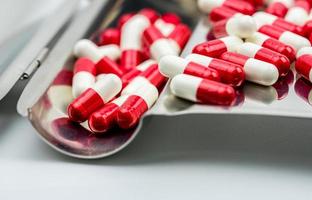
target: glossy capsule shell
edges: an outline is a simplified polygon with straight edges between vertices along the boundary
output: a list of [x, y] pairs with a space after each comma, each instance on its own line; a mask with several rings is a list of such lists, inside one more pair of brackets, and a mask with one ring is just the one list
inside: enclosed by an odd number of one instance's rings
[[98, 45], [100, 46], [104, 45], [113, 44], [119, 45], [120, 43], [120, 29], [116, 28], [108, 28], [100, 32], [100, 33], [98, 37]]
[[309, 81], [312, 82], [312, 55], [310, 54], [304, 54], [297, 58], [295, 65], [296, 72], [302, 76]]
[[289, 31], [286, 31], [280, 28], [274, 26], [268, 25], [263, 25], [258, 31], [264, 34], [276, 39], [285, 44], [289, 45], [295, 49], [295, 51], [297, 51], [303, 47], [310, 46], [311, 46], [311, 44], [308, 39], [305, 38], [299, 35]]
[[71, 120], [77, 122], [83, 122], [88, 119], [89, 116], [95, 111], [100, 108], [107, 103], [120, 92], [122, 85], [121, 81], [119, 77], [113, 74], [107, 74], [103, 79], [99, 79], [93, 86], [85, 91], [74, 100], [68, 107], [68, 115]]
[[228, 51], [232, 52], [237, 50], [236, 49], [244, 42], [241, 39], [235, 36], [229, 36], [222, 38], [208, 41], [206, 42], [201, 43], [197, 45], [193, 48], [192, 53], [199, 54], [211, 57], [218, 57], [223, 53]]
[[304, 31], [302, 27], [287, 21], [283, 19], [265, 12], [259, 11], [254, 14], [253, 13], [253, 18], [254, 18], [257, 24], [258, 28], [260, 28], [264, 25], [270, 25], [278, 27], [284, 30], [292, 32], [300, 35], [304, 35]]
[[198, 0], [197, 2], [199, 7], [201, 11], [206, 13], [210, 13], [212, 9], [222, 6], [230, 8], [244, 14], [250, 15], [254, 13], [255, 9], [253, 5], [250, 2], [238, 0], [213, 0], [215, 1], [207, 0]]
[[290, 63], [287, 57], [277, 52], [275, 52], [271, 50], [249, 42], [247, 42], [243, 44], [237, 49], [237, 53], [239, 53], [247, 56], [253, 58], [264, 61], [265, 62], [271, 63], [276, 66], [279, 72], [280, 76], [285, 76], [288, 72], [290, 69]]
[[211, 10], [210, 14], [209, 12], [209, 17], [210, 21], [215, 22], [222, 20], [227, 19], [239, 13], [238, 11], [222, 6], [221, 7], [217, 7]]
[[304, 47], [302, 48], [297, 52], [296, 56], [297, 60], [300, 56], [307, 54], [312, 55], [312, 47]]
[[120, 77], [122, 77], [124, 73], [124, 72], [119, 66], [116, 62], [108, 57], [104, 56], [98, 63], [97, 62], [95, 66], [98, 74], [102, 74], [100, 73], [107, 74], [112, 73]]
[[179, 74], [187, 74], [199, 77], [206, 79], [217, 81], [220, 81], [220, 76], [218, 72], [214, 69], [198, 64], [194, 62], [187, 61], [186, 59], [176, 56], [170, 56], [170, 55], [162, 58], [159, 63], [159, 71], [165, 76], [169, 78], [173, 78], [175, 76]]
[[180, 49], [173, 49], [173, 47], [170, 43], [168, 39], [164, 37], [160, 31], [154, 26], [150, 26], [144, 30], [143, 35], [142, 37], [143, 41], [150, 50], [150, 51], [152, 58], [158, 61], [164, 56], [167, 55], [177, 55], [179, 50]]
[[246, 42], [250, 42], [256, 44], [260, 46], [282, 54], [288, 58], [290, 62], [294, 61], [295, 59], [296, 52], [294, 48], [289, 45], [284, 44], [286, 43], [281, 42], [278, 40], [268, 36], [262, 33], [258, 32], [256, 32], [250, 37], [245, 40]]
[[220, 58], [223, 60], [237, 64], [243, 66], [246, 77], [246, 80], [263, 85], [267, 86], [272, 85], [277, 81], [279, 77], [279, 73], [277, 69], [273, 64], [269, 63], [256, 59], [247, 57], [247, 56], [240, 54], [232, 52], [226, 52], [222, 54]]
[[295, 3], [295, 5], [289, 9], [285, 17], [283, 18], [287, 21], [295, 24], [300, 26], [304, 25], [308, 18], [311, 7], [309, 2], [304, 0], [296, 0]]
[[72, 84], [72, 89], [73, 97], [77, 98], [76, 97], [78, 96], [87, 89], [93, 86], [95, 82], [96, 70], [95, 65], [91, 60], [87, 58], [81, 57], [75, 62], [74, 67], [74, 72]]
[[235, 99], [235, 90], [231, 86], [221, 83], [214, 81], [201, 78], [185, 74], [179, 74], [172, 79], [170, 83], [170, 89], [172, 93], [176, 96], [193, 102], [197, 102], [205, 104], [229, 105], [233, 103]]
[[172, 32], [167, 37], [172, 46], [173, 49], [177, 51], [178, 55], [180, 53], [185, 46], [189, 39], [192, 33], [190, 29], [187, 25], [183, 24], [179, 24], [177, 25], [176, 25]]
[[278, 17], [279, 17], [283, 18], [286, 14], [289, 8], [294, 4], [294, 0], [271, 0], [269, 4], [265, 11], [268, 13], [269, 13]]
[[245, 78], [245, 74], [243, 68], [239, 65], [219, 59], [209, 57], [200, 55], [198, 54], [191, 54], [185, 57], [185, 59], [190, 62], [191, 61], [216, 70], [219, 74], [221, 79], [221, 82], [228, 84], [232, 86], [239, 86], [244, 82]]
[[145, 85], [139, 90], [134, 91], [121, 106], [118, 111], [117, 113], [117, 117], [116, 118], [118, 126], [124, 129], [128, 129], [133, 127], [138, 123], [140, 119], [147, 110], [152, 107], [152, 106], [156, 101], [158, 97], [158, 91], [156, 87], [150, 84], [149, 85]]
[[88, 120], [88, 124], [91, 131], [95, 133], [102, 133], [106, 132], [116, 124], [116, 118], [118, 110], [122, 104], [126, 101], [128, 97], [127, 95], [123, 95], [106, 104], [101, 108], [93, 113], [91, 115]]

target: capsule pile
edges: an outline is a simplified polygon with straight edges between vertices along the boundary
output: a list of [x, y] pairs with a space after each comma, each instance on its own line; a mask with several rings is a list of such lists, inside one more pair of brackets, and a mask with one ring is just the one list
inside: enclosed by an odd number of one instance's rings
[[276, 85], [282, 79], [291, 71], [291, 63], [295, 60], [295, 68], [298, 74], [312, 82], [311, 62], [312, 64], [312, 55], [311, 38], [312, 28], [310, 8], [312, 2], [308, 1], [300, 0], [293, 1], [289, 0], [271, 0], [267, 1], [247, 0], [198, 0], [198, 6], [201, 11], [207, 14], [212, 26], [207, 36], [208, 41], [195, 45], [192, 50], [192, 53], [184, 58], [172, 55], [165, 56], [161, 59], [159, 64], [160, 72], [165, 76], [173, 79], [170, 83], [170, 88], [173, 94], [179, 97], [195, 102], [211, 104], [230, 105], [234, 104], [237, 94], [236, 90], [243, 84], [245, 80], [261, 85], [266, 86]]
[[167, 80], [158, 70], [158, 61], [163, 57], [169, 55], [178, 56], [191, 35], [191, 31], [188, 26], [182, 23], [180, 18], [173, 13], [166, 13], [162, 15], [151, 9], [143, 9], [136, 13], [131, 13], [121, 16], [116, 28], [108, 28], [100, 32], [94, 41], [83, 39], [77, 42], [74, 47], [73, 52], [77, 59], [74, 65], [74, 74], [72, 82], [72, 92], [75, 99], [68, 106], [67, 111], [70, 120], [84, 124], [87, 122], [89, 130], [97, 134], [104, 133], [114, 127], [119, 127], [123, 129], [128, 129], [134, 127], [138, 122], [142, 115], [154, 104]]

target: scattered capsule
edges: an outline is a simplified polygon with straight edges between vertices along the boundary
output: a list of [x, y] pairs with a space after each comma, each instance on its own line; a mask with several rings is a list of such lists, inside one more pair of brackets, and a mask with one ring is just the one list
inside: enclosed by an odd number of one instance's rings
[[91, 114], [91, 115], [88, 120], [88, 125], [92, 132], [97, 133], [103, 133], [107, 131], [111, 128], [116, 124], [116, 118], [118, 110], [123, 103], [127, 100], [128, 96], [129, 95], [123, 95], [106, 104], [100, 109]]
[[152, 58], [158, 61], [164, 56], [167, 55], [176, 55], [178, 54], [178, 50], [177, 49], [173, 49], [173, 47], [167, 38], [165, 38], [159, 30], [154, 26], [150, 26], [144, 30], [143, 35], [142, 37], [143, 41], [150, 50], [150, 51]]
[[119, 45], [120, 43], [120, 29], [116, 28], [109, 28], [107, 29], [106, 29], [101, 32], [100, 33], [98, 37], [98, 45], [101, 46], [110, 44], [114, 44]]
[[240, 54], [232, 52], [226, 52], [222, 54], [220, 58], [223, 60], [237, 64], [243, 66], [246, 77], [246, 80], [263, 85], [267, 86], [272, 85], [278, 81], [279, 75], [278, 69], [272, 64], [256, 59], [247, 57], [247, 56]]
[[218, 38], [228, 35], [233, 35], [242, 38], [246, 38], [251, 36], [256, 32], [257, 28], [256, 22], [255, 21], [252, 17], [247, 15], [243, 15], [238, 13], [239, 14], [235, 14], [232, 18], [222, 20], [215, 23], [214, 23], [212, 27], [214, 36]]
[[215, 69], [219, 73], [221, 80], [221, 82], [228, 84], [232, 86], [239, 86], [244, 82], [245, 78], [245, 74], [243, 68], [239, 65], [219, 59], [209, 57], [197, 54], [189, 54], [185, 59], [190, 62], [191, 61], [202, 65], [208, 67]]
[[77, 97], [83, 92], [94, 85], [95, 81], [96, 71], [95, 65], [90, 59], [81, 57], [75, 62], [74, 67], [74, 74], [72, 84], [73, 97]]
[[76, 57], [84, 57], [88, 58], [94, 62], [98, 62], [102, 57], [106, 56], [114, 60], [118, 59], [119, 58], [121, 53], [119, 48], [117, 45], [113, 44], [103, 46], [99, 47], [96, 45], [91, 41], [86, 39], [81, 39], [83, 40], [80, 40], [75, 44], [73, 52]]
[[255, 8], [254, 7], [250, 2], [238, 0], [213, 0], [215, 1], [207, 0], [198, 0], [198, 6], [201, 11], [206, 13], [210, 13], [212, 9], [222, 6], [230, 8], [244, 14], [250, 15], [254, 13], [255, 12]]
[[259, 11], [254, 14], [253, 13], [253, 18], [254, 18], [257, 24], [258, 28], [260, 28], [264, 25], [271, 25], [275, 27], [278, 27], [284, 30], [292, 32], [300, 35], [304, 35], [304, 31], [302, 27], [292, 23], [284, 20], [284, 19], [265, 12]]
[[266, 10], [266, 12], [276, 16], [279, 17], [283, 18], [286, 14], [289, 8], [294, 4], [294, 0], [271, 0]]
[[99, 80], [90, 88], [85, 91], [74, 100], [68, 107], [68, 115], [71, 120], [77, 122], [83, 122], [88, 119], [88, 118], [92, 113], [100, 108], [107, 103], [118, 94], [121, 90], [122, 85], [121, 81], [119, 77], [113, 74], [106, 74], [104, 78]]
[[237, 49], [238, 54], [239, 53], [245, 55], [249, 57], [264, 61], [270, 63], [274, 64], [277, 68], [279, 72], [280, 76], [285, 76], [288, 72], [290, 69], [290, 63], [287, 57], [277, 52], [275, 52], [271, 50], [249, 42], [247, 42], [243, 44]]
[[191, 31], [188, 26], [187, 26], [184, 24], [178, 24], [180, 25], [176, 25], [173, 31], [169, 34], [167, 38], [171, 44], [173, 49], [179, 54], [182, 50], [186, 44], [189, 39], [191, 35]]
[[236, 51], [237, 47], [244, 43], [243, 42], [240, 38], [239, 38], [235, 36], [228, 36], [226, 37], [209, 41], [201, 43], [197, 45], [193, 48], [192, 53], [199, 54], [211, 57], [218, 57], [223, 53], [229, 51], [231, 52]]
[[304, 25], [307, 19], [308, 19], [309, 13], [311, 8], [310, 3], [304, 0], [296, 0], [295, 3], [295, 5], [289, 9], [284, 19], [287, 21], [288, 21], [300, 26]]
[[213, 9], [212, 10], [209, 15], [209, 17], [210, 21], [215, 22], [222, 20], [227, 19], [239, 13], [238, 11], [225, 7], [221, 6], [222, 7], [217, 7]]
[[302, 54], [302, 55], [298, 57], [295, 63], [295, 68], [297, 73], [299, 74], [309, 81], [312, 82], [312, 64], [312, 55], [310, 54]]
[[214, 69], [201, 65], [191, 61], [191, 62], [186, 60], [186, 59], [176, 56], [171, 56], [169, 55], [162, 58], [159, 63], [159, 71], [165, 76], [169, 78], [173, 78], [175, 76], [179, 74], [187, 74], [199, 77], [206, 79], [217, 81], [220, 81], [220, 76], [218, 72]]
[[170, 87], [171, 91], [175, 96], [195, 102], [206, 104], [231, 105], [235, 99], [235, 90], [231, 86], [221, 83], [214, 81], [201, 78], [185, 74], [179, 74], [172, 79], [170, 83]]
[[112, 73], [120, 77], [122, 77], [124, 73], [124, 72], [115, 61], [106, 56], [102, 58], [95, 66], [98, 74], [107, 74]]
[[297, 51], [303, 47], [311, 46], [311, 43], [305, 38], [297, 34], [293, 33], [289, 31], [286, 31], [280, 28], [274, 26], [268, 25], [263, 25], [258, 31], [262, 33], [278, 40], [283, 43], [291, 46]]
[[142, 55], [141, 50], [142, 44], [141, 40], [142, 36], [144, 30], [156, 21], [159, 15], [153, 10], [149, 9], [143, 9], [137, 14], [133, 16], [122, 26], [121, 31], [121, 36], [120, 47], [122, 51], [120, 63], [124, 71], [128, 71], [137, 66], [142, 60]]
[[155, 103], [157, 99], [159, 94], [157, 88], [151, 84], [147, 84], [143, 86], [138, 90], [134, 91], [120, 107], [117, 113], [116, 119], [118, 126], [124, 129], [128, 129], [134, 127], [139, 121], [139, 120], [146, 111]]
[[294, 62], [296, 53], [294, 48], [281, 42], [278, 40], [268, 36], [262, 33], [258, 32], [256, 32], [250, 37], [245, 40], [246, 42], [250, 42], [271, 50], [279, 53], [282, 54], [288, 58], [291, 63], [293, 60]]

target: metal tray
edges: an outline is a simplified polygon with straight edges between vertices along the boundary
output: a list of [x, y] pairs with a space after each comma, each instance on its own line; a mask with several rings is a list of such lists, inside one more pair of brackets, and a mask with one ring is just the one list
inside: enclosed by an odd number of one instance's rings
[[[296, 151], [301, 152], [297, 145], [292, 149], [288, 144], [296, 140], [296, 134], [301, 134], [302, 143], [312, 140], [307, 130], [312, 116], [310, 101], [312, 103], [312, 86], [304, 81], [293, 72], [284, 79], [279, 81], [274, 87], [264, 87], [249, 83], [238, 90], [238, 96], [236, 104], [230, 107], [194, 104], [172, 96], [167, 86], [165, 87], [159, 99], [152, 109], [145, 114], [136, 128], [127, 131], [115, 130], [106, 135], [99, 137], [93, 135], [81, 125], [68, 121], [66, 114], [66, 107], [73, 97], [64, 95], [70, 91], [70, 87], [66, 86], [55, 87], [62, 79], [70, 80], [73, 58], [71, 54], [71, 49], [76, 41], [81, 38], [90, 37], [97, 29], [114, 23], [114, 19], [121, 14], [133, 10], [137, 10], [145, 6], [152, 7], [162, 12], [167, 10], [178, 11], [191, 26], [194, 20], [199, 21], [189, 42], [181, 55], [186, 56], [191, 50], [193, 45], [206, 40], [206, 35], [209, 30], [209, 25], [205, 18], [198, 20], [197, 15], [190, 15], [194, 12], [184, 13], [176, 2], [164, 1], [157, 2], [151, 1], [109, 1], [103, 4], [93, 4], [89, 9], [99, 11], [95, 12], [86, 11], [76, 18], [59, 40], [47, 58], [26, 87], [18, 104], [18, 111], [22, 114], [27, 115], [43, 140], [58, 151], [71, 156], [82, 158], [97, 158], [104, 157], [114, 154], [127, 146], [136, 137], [132, 145], [138, 145], [142, 147], [135, 155], [139, 156], [143, 154], [153, 156], [161, 154], [178, 154], [182, 152], [210, 151], [214, 150], [216, 144], [220, 144], [219, 140], [224, 141], [223, 151], [232, 151], [245, 149], [258, 152], [259, 148], [253, 148], [254, 143], [261, 141], [267, 152], [273, 152], [277, 149], [289, 153]], [[186, 7], [184, 0], [180, 5]], [[188, 2], [187, 4], [193, 5], [196, 3]], [[284, 134], [281, 142], [281, 133]], [[267, 147], [268, 142], [271, 146]]]

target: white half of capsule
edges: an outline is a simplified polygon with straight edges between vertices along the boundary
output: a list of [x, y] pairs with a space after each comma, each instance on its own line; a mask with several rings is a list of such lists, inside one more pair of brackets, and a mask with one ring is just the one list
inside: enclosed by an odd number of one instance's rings
[[257, 28], [259, 28], [263, 26], [264, 25], [272, 25], [273, 23], [278, 17], [268, 13], [261, 11], [259, 11], [255, 13], [254, 12], [253, 17], [257, 25]]
[[206, 56], [198, 54], [189, 54], [189, 55], [185, 57], [185, 60], [189, 62], [194, 62], [201, 65], [208, 67], [209, 65], [213, 59], [213, 58]]
[[110, 101], [119, 107], [128, 99], [129, 95], [122, 95], [112, 101]]
[[137, 14], [127, 21], [123, 26], [121, 30], [121, 35], [120, 46], [121, 50], [130, 50], [128, 49], [135, 50], [141, 50], [142, 44], [141, 38], [142, 38], [143, 31], [149, 26], [150, 26], [150, 22], [148, 18], [143, 15], [139, 14]]
[[96, 80], [94, 75], [88, 72], [84, 71], [77, 72], [79, 73], [74, 74], [72, 84], [72, 91], [73, 95], [75, 98], [79, 96], [82, 93], [89, 88], [90, 88], [94, 85], [95, 81]]
[[227, 49], [227, 51], [234, 52], [236, 51], [237, 47], [244, 43], [243, 40], [238, 37], [234, 36], [229, 36], [225, 37], [218, 39], [221, 40], [225, 45]]
[[221, 6], [224, 2], [226, 0], [198, 0], [197, 3], [200, 10], [205, 13], [209, 13], [213, 8]]
[[262, 47], [256, 44], [248, 42], [246, 42], [244, 43], [237, 48], [237, 53], [253, 58]]
[[262, 46], [265, 41], [270, 38], [270, 37], [266, 35], [259, 32], [255, 32], [253, 35], [245, 39], [247, 40], [244, 41], [249, 42]]
[[297, 34], [293, 33], [289, 31], [286, 31], [282, 33], [278, 40], [286, 44], [291, 46], [297, 51], [304, 47], [310, 47], [311, 45], [310, 41], [307, 39]]
[[170, 43], [168, 39], [164, 38], [160, 39], [156, 40], [158, 41], [153, 42], [153, 43], [150, 47], [150, 51], [152, 58], [158, 61], [164, 56], [169, 55], [178, 55], [178, 53], [173, 47]]
[[308, 20], [309, 14], [305, 9], [295, 6], [297, 7], [294, 7], [290, 8], [284, 18], [285, 20], [293, 23], [300, 26], [304, 25], [307, 20]]
[[279, 77], [279, 73], [277, 69], [274, 65], [257, 59], [251, 58], [249, 58], [246, 62], [244, 66], [245, 76], [246, 74], [246, 80], [263, 85], [268, 86], [273, 85], [277, 81]]
[[168, 23], [164, 21], [160, 18], [161, 19], [157, 19], [154, 24], [155, 27], [166, 37], [174, 30], [175, 26], [174, 24]]
[[135, 93], [135, 91], [139, 90], [146, 85], [152, 85], [146, 78], [141, 76], [139, 76], [135, 77], [132, 81], [131, 79], [130, 83], [122, 90], [121, 94], [123, 95], [127, 94], [131, 94]]
[[119, 58], [121, 53], [119, 47], [116, 45], [112, 44], [99, 47], [96, 45], [91, 41], [86, 39], [82, 39], [77, 42], [74, 47], [73, 52], [76, 57], [86, 57], [96, 63], [97, 62], [102, 58], [105, 56], [106, 56], [114, 60], [118, 59]]
[[150, 107], [155, 103], [158, 98], [159, 93], [158, 92], [157, 88], [154, 85], [150, 84], [148, 85], [143, 85], [140, 89], [135, 91], [131, 94], [129, 95], [133, 95], [141, 97], [145, 102], [147, 104], [148, 108], [152, 108]]
[[307, 54], [312, 55], [312, 47], [305, 47], [301, 48], [298, 52], [297, 51], [296, 58], [298, 58], [303, 55]]
[[117, 75], [113, 74], [106, 74], [103, 78], [99, 79], [93, 86], [92, 89], [98, 93], [101, 97], [104, 102], [106, 103], [108, 102], [120, 92], [122, 88], [122, 82], [120, 78]]
[[159, 69], [160, 73], [166, 77], [171, 78], [179, 74], [182, 74], [184, 71], [189, 62], [185, 59], [177, 56], [167, 55], [169, 56], [165, 56], [160, 60], [159, 65]]
[[226, 24], [226, 31], [229, 35], [233, 35], [242, 38], [246, 38], [251, 36], [256, 32], [257, 28], [257, 26], [255, 20], [251, 16], [239, 14], [240, 15], [236, 15], [228, 20]]
[[197, 102], [197, 91], [201, 82], [204, 79], [197, 77], [193, 76], [184, 74], [179, 74], [172, 79], [170, 83], [170, 89], [173, 94], [178, 97], [189, 100], [195, 102]]

